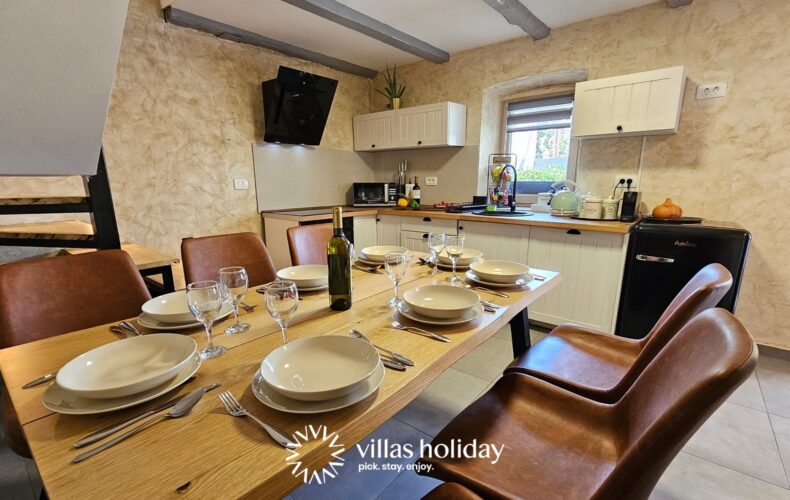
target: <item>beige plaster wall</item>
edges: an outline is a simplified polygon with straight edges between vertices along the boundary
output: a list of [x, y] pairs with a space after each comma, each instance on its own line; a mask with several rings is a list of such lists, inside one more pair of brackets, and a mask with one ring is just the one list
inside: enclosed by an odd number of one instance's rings
[[[263, 136], [261, 82], [275, 77], [280, 64], [338, 79], [339, 84], [321, 146], [332, 149], [353, 150], [352, 115], [368, 113], [370, 81], [266, 50], [219, 39], [207, 34], [167, 24], [163, 20], [158, 0], [132, 0], [129, 7], [107, 123], [103, 140], [121, 238], [178, 255], [181, 237], [239, 231], [261, 231], [260, 217], [257, 213], [253, 167], [252, 144], [261, 141]], [[80, 178], [0, 178], [0, 194], [78, 194], [82, 191]], [[250, 190], [233, 191], [232, 177], [249, 178]], [[42, 217], [9, 217], [0, 218], [0, 223], [37, 220]], [[326, 171], [326, 181], [331, 181], [331, 171]]]
[[[669, 10], [663, 1], [630, 11], [591, 20], [554, 30], [548, 38], [537, 42], [527, 37], [454, 55], [448, 63], [439, 65], [423, 62], [397, 68], [408, 89], [403, 101], [405, 106], [448, 100], [467, 104], [467, 144], [480, 144], [484, 88], [529, 75], [585, 69], [591, 79], [685, 64], [689, 78], [678, 135], [647, 137], [643, 154], [641, 186], [647, 206], [651, 207], [670, 195], [690, 215], [739, 223], [751, 231], [754, 238], [737, 312], [760, 342], [790, 348], [790, 333], [785, 326], [790, 318], [790, 268], [784, 258], [790, 243], [790, 226], [785, 215], [790, 182], [790, 95], [782, 89], [790, 77], [790, 37], [786, 36], [790, 19], [790, 3], [785, 0], [695, 0], [690, 6]], [[637, 172], [643, 140], [629, 139], [586, 141], [582, 144], [577, 178], [585, 189], [606, 193], [616, 172]], [[731, 86], [725, 99], [694, 101], [694, 91], [699, 83], [726, 81]], [[372, 93], [372, 110], [384, 109], [383, 98]], [[481, 135], [490, 134], [490, 123], [485, 123]], [[481, 157], [492, 152], [480, 150]]]

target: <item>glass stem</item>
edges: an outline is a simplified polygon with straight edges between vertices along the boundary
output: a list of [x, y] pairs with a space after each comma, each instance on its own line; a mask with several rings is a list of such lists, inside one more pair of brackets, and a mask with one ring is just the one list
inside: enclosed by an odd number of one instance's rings
[[211, 321], [204, 324], [206, 331], [208, 344], [207, 342], [207, 350], [209, 351], [213, 351], [214, 349], [212, 334], [213, 321]]
[[456, 258], [454, 257], [452, 258], [453, 276], [453, 280], [455, 280], [457, 278], [456, 273]]
[[240, 322], [238, 310], [239, 308], [239, 302], [241, 301], [235, 300], [234, 300], [232, 304], [233, 306], [233, 310], [235, 321], [235, 325], [238, 325]]
[[397, 304], [399, 295], [398, 292], [398, 281], [395, 281], [394, 284], [394, 293], [395, 301]]
[[279, 324], [281, 331], [281, 333], [283, 344], [287, 344], [287, 338], [286, 329], [285, 325], [281, 323], [282, 324]]

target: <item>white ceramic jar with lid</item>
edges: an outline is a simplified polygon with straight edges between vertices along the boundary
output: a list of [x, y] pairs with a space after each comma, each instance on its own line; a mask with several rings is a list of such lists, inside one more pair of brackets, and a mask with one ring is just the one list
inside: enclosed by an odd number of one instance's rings
[[600, 219], [602, 215], [602, 200], [599, 196], [591, 195], [586, 198], [584, 205], [584, 210], [581, 216], [587, 219]]
[[613, 220], [617, 219], [619, 201], [612, 197], [610, 197], [602, 201], [602, 218], [606, 220]]

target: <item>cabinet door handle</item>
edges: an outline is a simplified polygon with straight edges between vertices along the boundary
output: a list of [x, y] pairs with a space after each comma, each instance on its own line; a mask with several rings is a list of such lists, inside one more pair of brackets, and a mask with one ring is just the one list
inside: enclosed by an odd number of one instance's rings
[[622, 132], [623, 130], [623, 126], [618, 124], [616, 128], [618, 132]]
[[674, 263], [674, 259], [666, 257], [637, 254], [636, 257], [637, 260], [645, 262], [666, 263]]
[[422, 143], [421, 139], [420, 141], [417, 142], [418, 145], [421, 145]]
[[427, 239], [429, 235], [426, 233], [422, 235], [423, 240], [424, 239]]
[[572, 235], [580, 235], [581, 233], [579, 230], [575, 229], [569, 229], [571, 230], [567, 230], [567, 234]]
[[374, 148], [377, 146], [374, 144], [372, 144], [371, 147]]
[[459, 226], [458, 229], [459, 231], [463, 231], [464, 229], [464, 227], [463, 226]]
[[423, 222], [430, 222], [433, 220], [429, 217], [425, 217], [421, 220], [423, 220]]

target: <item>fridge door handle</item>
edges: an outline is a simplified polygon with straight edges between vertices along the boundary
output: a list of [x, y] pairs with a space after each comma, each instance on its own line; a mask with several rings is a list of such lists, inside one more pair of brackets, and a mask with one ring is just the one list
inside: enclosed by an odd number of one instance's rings
[[636, 257], [637, 260], [645, 262], [668, 263], [674, 263], [674, 259], [666, 257], [654, 256], [641, 254], [637, 254]]

